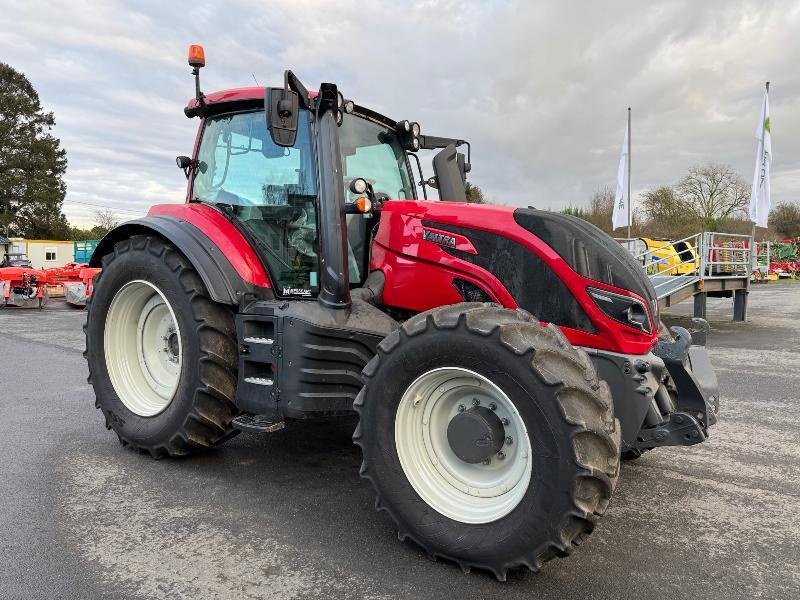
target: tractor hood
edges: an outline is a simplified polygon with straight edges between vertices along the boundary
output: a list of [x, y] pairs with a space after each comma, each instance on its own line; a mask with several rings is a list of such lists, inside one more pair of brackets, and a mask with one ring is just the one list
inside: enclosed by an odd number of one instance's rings
[[574, 271], [585, 277], [631, 291], [652, 303], [654, 312], [657, 306], [657, 296], [651, 282], [645, 274], [641, 266], [626, 249], [609, 235], [590, 223], [573, 216], [528, 208], [521, 208], [514, 211], [514, 218], [517, 223], [546, 243], [564, 259]]
[[495, 302], [507, 307], [521, 307], [542, 320], [564, 327], [571, 342], [579, 345], [633, 354], [647, 354], [656, 341], [659, 318], [655, 291], [639, 265], [623, 247], [607, 234], [588, 223], [574, 217], [533, 209], [452, 202], [397, 201], [384, 203], [373, 250], [371, 268], [383, 270], [387, 278], [383, 298], [387, 305], [417, 311], [462, 301]]

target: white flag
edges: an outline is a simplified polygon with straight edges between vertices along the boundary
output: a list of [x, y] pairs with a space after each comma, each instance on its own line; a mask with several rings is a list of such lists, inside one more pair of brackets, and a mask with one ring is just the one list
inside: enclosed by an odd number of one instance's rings
[[767, 227], [769, 211], [771, 206], [770, 195], [770, 170], [772, 159], [768, 92], [765, 91], [759, 123], [757, 127], [756, 134], [758, 145], [753, 183], [749, 207], [749, 217], [758, 227]]
[[626, 186], [626, 177], [628, 165], [628, 134], [629, 136], [628, 127], [626, 126], [625, 134], [621, 152], [618, 170], [617, 183], [613, 213], [612, 218], [612, 228], [616, 229], [620, 227], [631, 225], [629, 218], [629, 206], [630, 198], [626, 198], [625, 192]]

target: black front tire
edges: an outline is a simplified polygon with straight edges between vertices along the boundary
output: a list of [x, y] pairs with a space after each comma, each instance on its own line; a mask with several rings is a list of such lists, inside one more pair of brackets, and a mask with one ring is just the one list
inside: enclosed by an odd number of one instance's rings
[[[123, 445], [129, 445], [156, 458], [183, 455], [214, 446], [237, 434], [231, 423], [237, 412], [233, 401], [235, 397], [237, 353], [233, 312], [227, 307], [211, 301], [201, 279], [186, 258], [165, 240], [157, 236], [136, 235], [115, 245], [113, 252], [103, 257], [102, 270], [94, 279], [94, 292], [87, 302], [87, 321], [84, 327], [89, 375], [96, 397], [96, 406], [104, 414], [106, 427], [115, 431]], [[111, 381], [104, 351], [104, 333], [110, 305], [116, 294], [124, 285], [135, 280], [144, 280], [155, 285], [173, 308], [181, 334], [182, 360], [178, 386], [168, 406], [157, 415], [145, 417], [135, 414], [122, 402]]]
[[[363, 452], [361, 475], [370, 480], [377, 494], [376, 507], [389, 513], [399, 530], [399, 538], [415, 540], [430, 556], [453, 560], [466, 570], [474, 567], [490, 570], [502, 581], [509, 569], [524, 566], [536, 572], [544, 561], [569, 554], [591, 531], [608, 506], [619, 472], [620, 433], [607, 383], [599, 381], [588, 355], [570, 345], [557, 326], [543, 326], [527, 312], [507, 310], [488, 304], [461, 304], [432, 310], [413, 317], [380, 343], [377, 354], [364, 368], [365, 385], [354, 403], [360, 419], [353, 439]], [[395, 421], [402, 394], [420, 375], [442, 367], [458, 367], [474, 371], [491, 380], [510, 398], [523, 420], [532, 444], [533, 474], [523, 498], [511, 512], [493, 522], [475, 524], [456, 521], [433, 509], [416, 493], [399, 460], [395, 437]]]

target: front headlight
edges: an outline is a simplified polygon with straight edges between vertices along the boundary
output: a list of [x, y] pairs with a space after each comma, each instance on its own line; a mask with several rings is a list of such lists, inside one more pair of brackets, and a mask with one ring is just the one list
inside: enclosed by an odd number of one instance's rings
[[617, 321], [648, 333], [652, 332], [650, 317], [644, 304], [635, 298], [618, 294], [595, 288], [587, 288], [587, 291], [601, 311], [608, 316]]

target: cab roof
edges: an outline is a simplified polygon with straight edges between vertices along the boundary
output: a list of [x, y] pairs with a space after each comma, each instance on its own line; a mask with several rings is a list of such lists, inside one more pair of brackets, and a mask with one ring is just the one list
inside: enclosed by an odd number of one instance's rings
[[[205, 94], [205, 102], [210, 114], [231, 110], [250, 109], [263, 106], [265, 91], [265, 87], [249, 86], [216, 91]], [[381, 123], [389, 127], [394, 127], [397, 121], [355, 103], [355, 113]], [[193, 112], [199, 105], [197, 98], [191, 98], [187, 104], [185, 112], [189, 117], [194, 116]], [[318, 95], [318, 91], [308, 90], [308, 96], [313, 99]]]
[[[216, 91], [205, 94], [205, 102], [210, 107], [217, 107], [217, 111], [223, 105], [230, 103], [244, 104], [257, 103], [263, 103], [265, 91], [265, 87], [249, 86]], [[196, 98], [191, 98], [187, 104], [187, 109], [195, 109], [199, 104]], [[317, 91], [309, 91], [309, 96], [313, 98], [317, 95]]]

